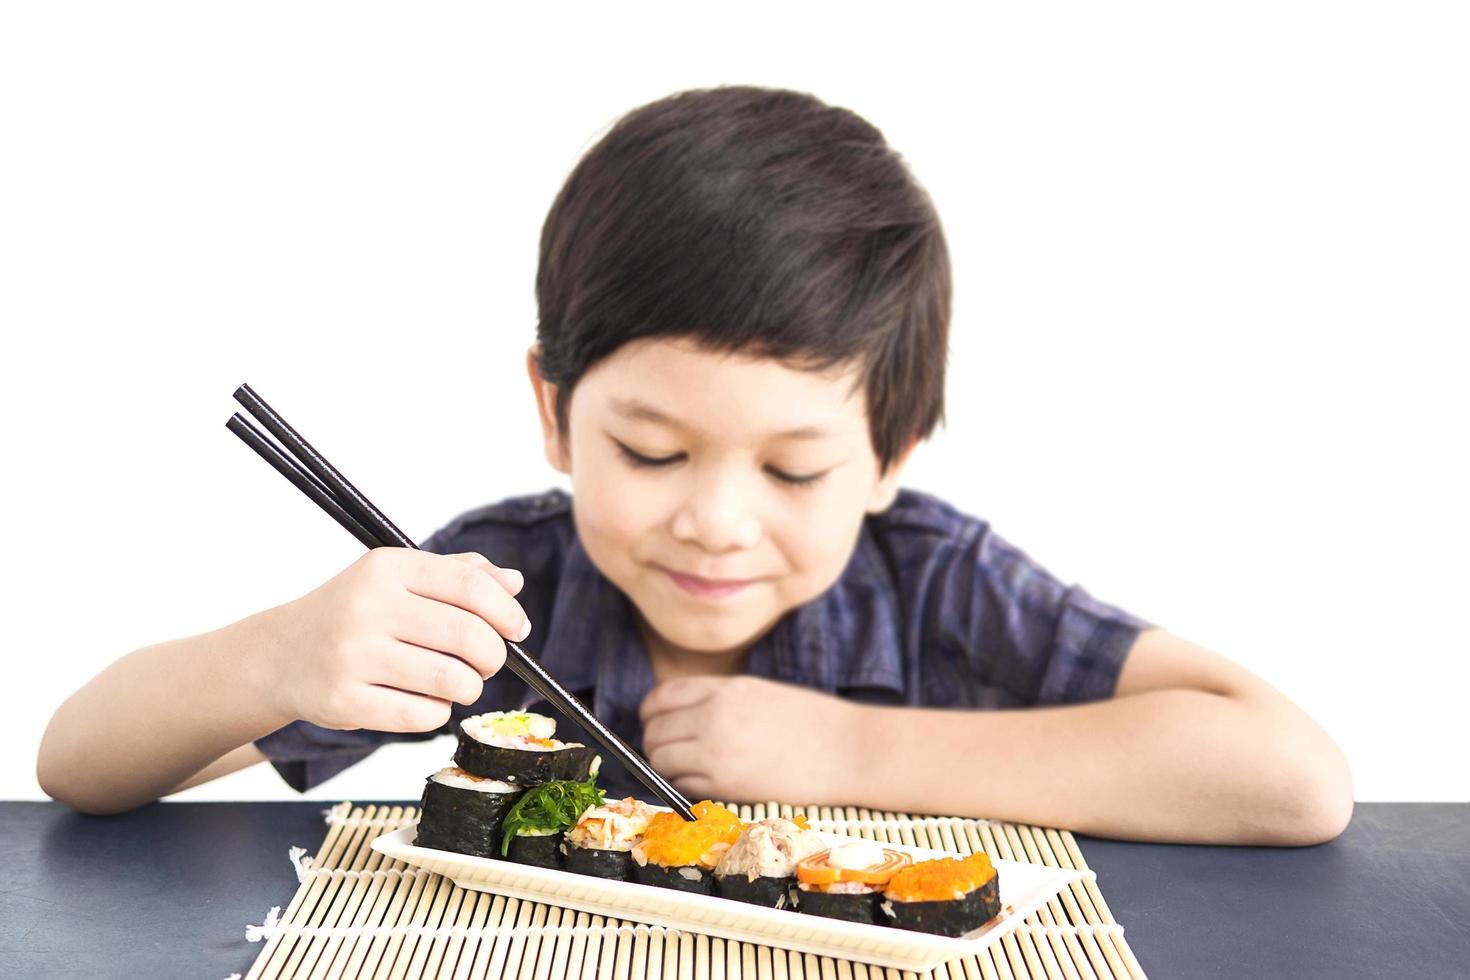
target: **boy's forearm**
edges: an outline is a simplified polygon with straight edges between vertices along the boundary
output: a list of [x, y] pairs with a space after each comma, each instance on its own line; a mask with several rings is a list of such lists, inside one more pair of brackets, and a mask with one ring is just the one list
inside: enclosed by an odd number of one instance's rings
[[1243, 700], [1198, 690], [1158, 690], [1076, 706], [995, 711], [860, 707], [866, 764], [856, 769], [844, 796], [885, 810], [965, 814], [1068, 828], [1102, 836], [1159, 841], [1295, 845], [1321, 842], [1338, 834], [1351, 812], [1350, 777], [1340, 752], [1325, 734], [1285, 700]]
[[113, 813], [131, 809], [166, 795], [215, 760], [290, 721], [274, 706], [261, 645], [270, 642], [267, 624], [272, 610], [212, 632], [142, 648], [118, 660], [63, 703], [53, 716], [42, 741], [37, 763], [37, 777], [47, 795], [87, 813]]

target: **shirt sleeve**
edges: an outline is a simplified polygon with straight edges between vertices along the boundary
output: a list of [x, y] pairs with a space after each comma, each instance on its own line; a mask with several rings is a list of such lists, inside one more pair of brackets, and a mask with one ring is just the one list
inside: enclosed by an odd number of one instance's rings
[[972, 675], [984, 686], [1003, 689], [1010, 703], [1042, 705], [1077, 703], [1112, 697], [1125, 660], [1138, 634], [1151, 625], [1144, 620], [1094, 597], [1080, 586], [1064, 583], [981, 523], [976, 533], [959, 548], [947, 570], [941, 616], [954, 618], [946, 632], [962, 639]]
[[348, 730], [328, 729], [299, 719], [264, 737], [257, 739], [255, 743], [288, 785], [300, 793], [313, 788], [367, 757], [380, 746], [391, 740], [421, 740], [436, 737], [440, 732], [414, 733], [390, 733], [360, 729]]

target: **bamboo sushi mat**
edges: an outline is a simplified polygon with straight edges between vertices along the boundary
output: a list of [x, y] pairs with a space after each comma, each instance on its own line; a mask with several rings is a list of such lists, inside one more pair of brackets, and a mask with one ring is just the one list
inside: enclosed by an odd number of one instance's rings
[[[294, 848], [291, 855], [301, 883], [283, 915], [273, 908], [264, 925], [247, 927], [247, 938], [265, 944], [245, 980], [399, 980], [405, 978], [560, 980], [585, 977], [600, 980], [784, 980], [874, 978], [1042, 980], [1121, 980], [1145, 977], [1089, 872], [981, 955], [952, 961], [924, 975], [631, 922], [461, 888], [436, 874], [389, 859], [369, 848], [371, 839], [415, 822], [416, 807], [353, 807], [345, 801], [327, 813], [328, 831], [314, 859]], [[804, 813], [815, 829], [966, 854], [981, 850], [993, 857], [1085, 871], [1088, 867], [1071, 832], [967, 818], [921, 817], [862, 809], [759, 804], [733, 807], [745, 821]]]

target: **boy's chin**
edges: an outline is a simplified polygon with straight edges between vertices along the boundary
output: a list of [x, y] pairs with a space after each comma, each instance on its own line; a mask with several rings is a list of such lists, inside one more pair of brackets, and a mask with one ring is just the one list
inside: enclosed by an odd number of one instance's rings
[[712, 623], [691, 623], [681, 617], [660, 618], [650, 619], [650, 624], [663, 640], [678, 650], [693, 656], [705, 656], [714, 657], [744, 650], [760, 638], [764, 631], [759, 624], [734, 623], [729, 621]]
[[713, 635], [705, 632], [682, 634], [676, 631], [672, 636], [666, 634], [665, 638], [676, 647], [692, 654], [714, 656], [725, 654], [746, 647], [755, 641], [757, 637], [747, 632], [722, 633]]

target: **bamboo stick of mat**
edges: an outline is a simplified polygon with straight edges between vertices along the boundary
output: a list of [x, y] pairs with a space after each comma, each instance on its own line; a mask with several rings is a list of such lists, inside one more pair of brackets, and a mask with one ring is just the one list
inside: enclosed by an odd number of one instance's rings
[[[384, 858], [369, 846], [378, 834], [413, 824], [418, 811], [402, 806], [355, 808], [343, 803], [329, 812], [327, 834], [276, 929], [270, 932], [249, 974], [250, 980], [346, 980], [430, 977], [475, 980], [492, 977], [556, 980], [573, 977], [698, 980], [962, 980], [1122, 980], [1145, 976], [1114, 921], [1094, 877], [1089, 875], [1033, 914], [1017, 930], [981, 955], [944, 964], [926, 975], [634, 923], [459, 888], [443, 877]], [[962, 818], [925, 817], [857, 808], [801, 807], [769, 802], [731, 808], [745, 820], [802, 814], [822, 829], [960, 854], [982, 851], [996, 857], [1087, 871], [1080, 849], [1070, 832]]]

